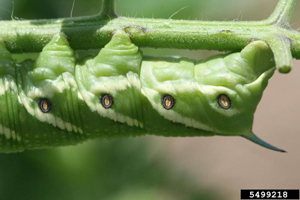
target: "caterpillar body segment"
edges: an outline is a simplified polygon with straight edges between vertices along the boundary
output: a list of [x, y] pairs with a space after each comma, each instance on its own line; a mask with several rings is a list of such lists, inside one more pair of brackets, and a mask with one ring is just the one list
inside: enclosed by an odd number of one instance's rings
[[92, 138], [109, 138], [135, 136], [150, 134], [166, 136], [211, 136], [215, 135], [232, 136], [241, 136], [268, 148], [279, 151], [283, 151], [266, 143], [253, 134], [252, 129], [254, 113], [270, 78], [274, 72], [275, 66], [272, 53], [267, 45], [260, 41], [253, 42], [246, 46], [241, 52], [215, 56], [199, 62], [186, 59], [166, 59], [144, 58], [139, 48], [132, 43], [128, 35], [121, 31], [117, 31], [107, 45], [102, 49], [96, 57], [77, 61], [74, 52], [69, 45], [65, 35], [61, 33], [54, 36], [49, 44], [45, 46], [36, 61], [28, 61], [18, 64], [14, 63], [2, 42], [0, 46], [0, 103], [1, 107], [0, 116], [0, 152], [13, 152], [28, 149], [50, 147], [76, 144]]
[[17, 78], [16, 71], [17, 67], [16, 63], [12, 60], [11, 55], [7, 50], [3, 41], [0, 41], [0, 152], [21, 151], [25, 148], [22, 140], [21, 129], [21, 120], [22, 116], [19, 115], [20, 111], [20, 105], [18, 97], [18, 91]]
[[[141, 105], [141, 89], [139, 73], [142, 57], [141, 53], [137, 47], [131, 43], [127, 35], [117, 33], [112, 39], [99, 53], [94, 59], [88, 59], [76, 66], [76, 73], [75, 77], [82, 100], [87, 107], [81, 111], [86, 133], [91, 134], [91, 137], [109, 138], [120, 137], [125, 137], [145, 134]], [[101, 60], [104, 62], [99, 62]]]

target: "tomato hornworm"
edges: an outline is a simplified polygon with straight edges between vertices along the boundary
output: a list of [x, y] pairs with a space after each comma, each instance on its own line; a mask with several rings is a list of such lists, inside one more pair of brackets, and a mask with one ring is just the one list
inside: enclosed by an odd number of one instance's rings
[[262, 146], [278, 151], [283, 151], [259, 139], [252, 131], [254, 113], [271, 76], [275, 70], [275, 65], [273, 55], [267, 44], [261, 41], [254, 41], [249, 44], [240, 52], [214, 56], [199, 62], [182, 58], [178, 59], [172, 58], [145, 58], [137, 46], [132, 43], [129, 36], [121, 31], [117, 31], [113, 36], [110, 42], [94, 58], [90, 57], [78, 61], [64, 34], [60, 33], [54, 36], [50, 42], [45, 46], [36, 61], [28, 60], [21, 63], [15, 63], [5, 46], [4, 42], [0, 42], [0, 152], [13, 152], [28, 149], [60, 146], [75, 144], [94, 138], [109, 138], [135, 136], [150, 134], [166, 136], [211, 136], [215, 135], [232, 136], [242, 136]]

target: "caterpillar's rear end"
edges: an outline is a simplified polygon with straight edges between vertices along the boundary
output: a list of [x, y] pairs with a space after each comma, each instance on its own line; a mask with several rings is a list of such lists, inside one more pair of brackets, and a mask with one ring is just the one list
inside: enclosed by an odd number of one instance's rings
[[260, 145], [273, 150], [284, 152], [284, 151], [269, 144], [258, 138], [252, 131], [253, 119], [256, 108], [268, 83], [268, 81], [275, 71], [273, 55], [267, 44], [261, 41], [256, 41], [249, 44], [240, 52], [214, 56], [203, 61], [196, 63], [190, 60], [183, 59], [165, 60], [147, 60], [143, 62], [141, 72], [142, 91], [151, 105], [144, 112], [148, 114], [145, 118], [146, 123], [153, 122], [152, 126], [146, 124], [148, 131], [156, 135], [171, 136], [211, 136], [215, 135], [228, 136], [242, 136]]

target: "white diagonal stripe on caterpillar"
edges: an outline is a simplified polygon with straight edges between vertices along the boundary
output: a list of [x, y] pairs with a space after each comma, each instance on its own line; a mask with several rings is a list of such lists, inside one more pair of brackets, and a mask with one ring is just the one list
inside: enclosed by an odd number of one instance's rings
[[159, 114], [165, 118], [174, 122], [182, 123], [183, 124], [189, 127], [191, 127], [204, 130], [214, 132], [212, 131], [216, 131], [214, 129], [210, 127], [191, 118], [185, 117], [178, 113], [172, 110], [168, 110], [164, 109], [162, 105], [155, 102], [155, 96], [160, 94], [156, 91], [148, 88], [143, 87], [145, 88], [142, 88], [142, 94], [147, 97], [150, 102], [152, 106]]
[[0, 135], [3, 134], [1, 135], [5, 135], [6, 139], [8, 139], [13, 138], [11, 139], [15, 140], [21, 141], [21, 139], [20, 135], [13, 130], [11, 130], [11, 129], [4, 126], [0, 124]]
[[[88, 72], [85, 66], [82, 67], [77, 65], [76, 68], [76, 74], [77, 82], [79, 85], [81, 95], [84, 100], [91, 110], [92, 111], [96, 111], [100, 116], [109, 118], [115, 121], [128, 124], [130, 126], [135, 126], [143, 128], [144, 124], [140, 121], [115, 111], [111, 109], [106, 109], [99, 103], [99, 97], [94, 94], [101, 93], [108, 93], [112, 95], [118, 94], [117, 92], [125, 90], [131, 87], [134, 87], [140, 91], [141, 85], [139, 78], [137, 74], [132, 72], [128, 72], [126, 76], [122, 75], [114, 77], [102, 77], [90, 76], [88, 80], [89, 82], [93, 83], [91, 87], [87, 90], [86, 86], [83, 82], [82, 78], [82, 74]], [[98, 103], [92, 103], [96, 101]]]
[[5, 91], [11, 90], [17, 93], [17, 86], [15, 82], [14, 81], [10, 81], [6, 80], [4, 82], [4, 86], [1, 80], [0, 85], [0, 95], [3, 95], [7, 92]]
[[90, 92], [94, 93], [103, 92], [107, 92], [113, 95], [118, 93], [120, 91], [128, 89], [130, 87], [134, 87], [140, 91], [141, 85], [139, 78], [137, 74], [132, 72], [128, 72], [126, 75], [126, 77], [122, 75], [115, 77], [98, 77], [100, 78], [95, 77], [96, 80], [94, 82], [90, 89]]
[[99, 113], [99, 115], [103, 117], [107, 117], [115, 121], [121, 122], [122, 123], [126, 123], [130, 126], [135, 126], [143, 128], [143, 123], [137, 120], [125, 115], [114, 111], [115, 110], [110, 109], [106, 109], [99, 103], [93, 103], [92, 99], [97, 99], [99, 98], [92, 93], [86, 90], [83, 91], [81, 91], [81, 93], [85, 101], [91, 110], [91, 111], [95, 111]]
[[71, 131], [78, 132], [82, 134], [83, 134], [83, 130], [75, 125], [68, 122], [63, 121], [61, 118], [57, 117], [50, 113], [42, 113], [38, 107], [33, 108], [32, 103], [36, 103], [31, 99], [26, 96], [22, 91], [19, 96], [20, 96], [20, 99], [27, 111], [29, 113], [34, 117], [40, 121], [43, 122], [47, 122], [52, 125], [61, 129]]
[[[42, 80], [44, 81], [48, 81], [48, 84], [46, 84], [42, 86], [36, 87], [32, 87], [32, 89], [28, 91], [27, 92], [27, 96], [33, 99], [39, 97], [53, 97], [55, 93], [63, 93], [64, 90], [69, 90], [72, 86], [72, 88], [77, 89], [77, 84], [74, 77], [71, 73], [65, 71], [64, 76], [62, 80], [62, 76], [60, 76], [55, 80]], [[80, 98], [81, 96], [78, 92], [78, 97]]]

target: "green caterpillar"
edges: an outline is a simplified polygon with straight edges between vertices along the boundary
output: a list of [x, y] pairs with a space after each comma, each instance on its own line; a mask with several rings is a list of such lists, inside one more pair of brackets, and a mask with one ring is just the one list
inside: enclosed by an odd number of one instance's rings
[[2, 41], [0, 45], [0, 152], [14, 152], [28, 149], [61, 146], [75, 144], [94, 138], [107, 138], [137, 136], [148, 134], [167, 136], [211, 136], [215, 135], [232, 136], [241, 136], [270, 149], [278, 151], [283, 151], [263, 141], [253, 134], [252, 129], [254, 113], [269, 79], [275, 71], [273, 55], [268, 46], [262, 41], [251, 42], [241, 52], [223, 55], [218, 55], [199, 62], [185, 59], [164, 59], [144, 58], [138, 47], [133, 44], [127, 34], [118, 30], [113, 36], [111, 40], [99, 53], [95, 58], [87, 58], [78, 62], [63, 33], [55, 35], [49, 44], [45, 46], [36, 61], [27, 60], [19, 64], [15, 63]]

